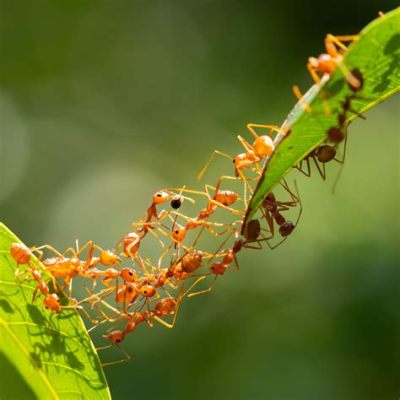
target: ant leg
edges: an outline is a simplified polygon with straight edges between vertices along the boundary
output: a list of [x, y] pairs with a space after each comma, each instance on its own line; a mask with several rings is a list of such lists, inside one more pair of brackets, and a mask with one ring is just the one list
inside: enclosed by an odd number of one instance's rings
[[[179, 293], [177, 297], [177, 303], [175, 309], [174, 316], [171, 324], [163, 320], [157, 316], [155, 314], [153, 317], [155, 320], [164, 326], [169, 329], [173, 328], [176, 322], [182, 300], [186, 295], [189, 289], [193, 287], [193, 285], [187, 290], [185, 292], [185, 282], [184, 280], [180, 289]], [[202, 278], [203, 279], [206, 277]]]
[[[301, 217], [303, 209], [302, 206], [302, 204], [299, 197], [299, 211], [293, 230], [296, 228]], [[276, 248], [282, 244], [288, 237], [289, 236], [285, 236], [281, 241], [276, 244], [271, 246], [268, 242], [267, 240], [267, 243], [268, 247], [272, 250]], [[297, 189], [297, 184], [296, 186], [296, 191]]]
[[97, 326], [101, 324], [99, 320], [93, 318], [91, 314], [83, 307], [79, 307], [79, 309], [89, 320], [93, 325], [92, 327], [88, 329], [88, 333], [89, 332], [95, 328]]
[[[302, 93], [299, 88], [299, 86], [295, 85], [296, 86], [292, 86], [292, 92], [299, 102], [302, 100], [304, 95]], [[304, 102], [302, 102], [302, 108], [306, 111], [310, 113], [312, 112], [312, 108], [308, 103]]]
[[[196, 292], [188, 293], [187, 296], [189, 298], [202, 294], [208, 293], [212, 291], [216, 283], [216, 282], [218, 275], [215, 275], [215, 277], [211, 285], [206, 289]], [[198, 283], [197, 280], [196, 283]]]
[[37, 247], [33, 247], [29, 249], [33, 252], [39, 252], [43, 249], [46, 249], [50, 251], [59, 257], [63, 258], [63, 254], [62, 254], [52, 246], [47, 244]]
[[346, 65], [342, 62], [341, 61], [338, 65], [338, 67], [342, 73], [349, 85], [357, 90], [359, 90], [361, 88], [361, 84], [360, 80], [353, 75]]
[[[165, 248], [165, 244], [164, 243], [159, 237], [155, 231], [151, 228], [148, 231], [159, 243], [161, 247], [161, 248]], [[159, 232], [161, 231], [164, 232], [160, 229], [162, 228], [157, 228], [158, 233]]]
[[297, 205], [298, 202], [299, 204], [300, 199], [297, 182], [295, 179], [294, 183], [296, 194], [291, 190], [288, 184], [286, 179], [284, 177], [283, 182], [284, 183], [280, 182], [280, 184], [289, 194], [292, 199], [292, 201], [290, 202], [278, 202], [281, 204], [279, 205], [291, 207]]
[[[298, 163], [300, 164], [298, 164], [293, 167], [306, 176], [309, 177], [311, 176], [311, 168], [310, 161], [310, 157], [309, 155], [307, 156]], [[303, 161], [306, 162], [306, 171], [304, 170], [302, 165]]]
[[346, 133], [344, 141], [343, 150], [342, 158], [340, 159], [336, 157], [333, 159], [337, 162], [341, 164], [344, 164], [346, 155], [347, 145], [347, 143], [348, 137]]
[[321, 79], [315, 70], [312, 64], [313, 63], [308, 62], [307, 65], [307, 69], [309, 72], [312, 78], [316, 84], [319, 84], [321, 81]]
[[253, 149], [251, 145], [240, 135], [237, 135], [237, 138], [241, 144], [245, 149], [248, 153], [252, 151]]
[[340, 168], [336, 176], [334, 183], [332, 187], [332, 194], [334, 194], [336, 190], [336, 188], [342, 174], [345, 160], [347, 147], [347, 142], [348, 138], [347, 134], [346, 134], [343, 147], [343, 152], [342, 159], [339, 159], [335, 157], [334, 160], [341, 164], [340, 167]]
[[269, 135], [271, 136], [273, 131], [277, 132], [277, 135], [280, 135], [285, 136], [286, 134], [287, 133], [283, 132], [279, 126], [275, 125], [268, 124], [264, 124], [248, 123], [246, 126], [247, 128], [254, 137], [254, 138], [258, 139], [258, 135], [256, 132], [254, 128], [267, 129], [269, 129]]
[[254, 164], [257, 173], [260, 174], [262, 170], [258, 162], [263, 160], [254, 154], [252, 147], [242, 136], [238, 135], [237, 138], [242, 145], [245, 149], [247, 153], [252, 154], [253, 151], [254, 156], [254, 160], [249, 160], [248, 163], [250, 164]]
[[320, 174], [321, 177], [325, 182], [326, 178], [326, 170], [325, 163], [322, 163], [322, 169], [321, 167], [318, 160], [315, 156], [316, 155], [312, 155], [312, 158], [317, 169], [319, 174]]
[[[256, 239], [258, 240], [246, 242], [243, 246], [245, 248], [249, 249], [262, 250], [262, 247], [261, 242], [265, 240], [265, 241], [268, 239]], [[254, 245], [249, 245], [252, 244], [257, 242], [258, 246]]]
[[[252, 196], [254, 192], [249, 182], [250, 179], [245, 176], [241, 168], [236, 170], [240, 178], [244, 183], [245, 189], [249, 190], [248, 191]], [[245, 202], [245, 206], [247, 209], [247, 203], [246, 190], [245, 191], [244, 196]]]
[[359, 36], [357, 35], [349, 35], [335, 36], [331, 34], [328, 34], [325, 39], [325, 47], [328, 54], [334, 57], [338, 56], [337, 52], [332, 51], [332, 45], [335, 45], [341, 49], [341, 50], [345, 51], [347, 50], [347, 46], [345, 46], [343, 42], [351, 42], [357, 40]]
[[206, 275], [202, 275], [194, 281], [191, 285], [184, 293], [182, 297], [182, 298], [186, 296], [191, 297], [190, 294], [191, 290], [195, 287], [202, 281], [208, 277]]
[[272, 245], [267, 241], [267, 244], [271, 251], [272, 250], [273, 250], [279, 246], [286, 240], [288, 236], [285, 236], [281, 241], [276, 244]]
[[205, 190], [208, 196], [209, 200], [210, 203], [217, 206], [218, 207], [230, 212], [233, 214], [241, 216], [243, 216], [242, 212], [233, 208], [226, 206], [223, 204], [217, 201], [213, 198], [210, 195], [208, 190], [210, 189], [214, 189], [213, 187], [207, 184], [205, 186]]
[[[328, 34], [325, 39], [325, 44], [326, 50], [329, 55], [333, 57], [338, 57], [342, 54], [336, 49], [338, 48], [343, 51], [347, 51], [347, 46], [343, 45], [343, 41], [350, 42], [355, 40], [359, 37], [357, 35], [337, 36], [336, 37], [330, 34]], [[344, 63], [340, 61], [337, 65], [343, 74], [349, 85], [355, 88], [360, 88], [361, 82], [352, 74]]]
[[196, 179], [198, 180], [202, 179], [203, 176], [215, 157], [217, 155], [218, 155], [222, 156], [231, 160], [233, 160], [233, 158], [225, 153], [221, 152], [217, 150], [214, 150], [214, 151], [206, 163], [200, 171]]
[[113, 365], [120, 364], [131, 360], [131, 356], [120, 347], [119, 346], [118, 344], [113, 344], [115, 345], [110, 345], [102, 347], [96, 349], [97, 351], [102, 350], [104, 350], [110, 348], [114, 346], [123, 354], [124, 358], [122, 359], [110, 362], [102, 363], [102, 367], [107, 367]]

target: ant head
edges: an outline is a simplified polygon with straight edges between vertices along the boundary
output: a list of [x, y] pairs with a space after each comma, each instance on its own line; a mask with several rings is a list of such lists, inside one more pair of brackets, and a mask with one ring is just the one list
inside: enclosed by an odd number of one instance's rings
[[[339, 143], [344, 139], [344, 135], [343, 130], [337, 127], [333, 127], [329, 129], [327, 134], [329, 139], [333, 142], [335, 143]], [[340, 119], [342, 117], [340, 116], [339, 116]], [[345, 116], [341, 116], [343, 117], [345, 118]]]
[[295, 227], [295, 226], [292, 221], [286, 220], [279, 228], [279, 232], [281, 235], [281, 236], [285, 237], [291, 234]]
[[135, 270], [131, 268], [123, 268], [120, 273], [121, 278], [126, 282], [135, 282], [137, 279], [137, 274]]
[[123, 341], [125, 337], [125, 333], [123, 331], [117, 330], [103, 336], [104, 337], [109, 340], [114, 344], [115, 344], [119, 343]]
[[138, 294], [136, 287], [131, 283], [128, 283], [123, 287], [118, 290], [116, 294], [115, 301], [119, 303], [133, 303], [136, 298]]
[[[314, 57], [309, 57], [308, 60], [308, 64], [313, 68], [318, 68], [319, 64], [319, 59]], [[322, 56], [321, 54], [320, 58]]]
[[131, 293], [135, 292], [135, 290], [133, 286], [132, 285], [128, 285], [126, 288], [126, 292], [129, 294], [133, 294]]
[[170, 197], [170, 196], [167, 192], [162, 191], [155, 193], [153, 196], [153, 203], [155, 204], [159, 204], [163, 203], [169, 199]]
[[321, 163], [325, 163], [330, 161], [335, 158], [336, 154], [336, 150], [333, 146], [327, 145], [323, 145], [318, 147], [317, 147], [315, 151], [315, 154], [317, 158]]
[[172, 236], [177, 242], [181, 242], [185, 237], [186, 233], [186, 229], [182, 227], [178, 226], [173, 230]]
[[151, 297], [155, 295], [156, 290], [153, 286], [145, 284], [140, 289], [140, 293], [145, 297]]
[[170, 203], [171, 207], [174, 209], [179, 209], [181, 207], [182, 203], [182, 198], [178, 196], [174, 198], [173, 198]]
[[241, 238], [237, 239], [234, 243], [232, 250], [234, 254], [238, 253], [242, 248], [244, 244], [244, 242]]

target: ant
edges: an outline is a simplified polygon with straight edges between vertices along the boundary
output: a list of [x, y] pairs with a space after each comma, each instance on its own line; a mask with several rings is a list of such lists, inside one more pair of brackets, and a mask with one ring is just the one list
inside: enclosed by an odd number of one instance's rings
[[[111, 341], [111, 344], [101, 347], [100, 347], [95, 350], [99, 351], [108, 349], [114, 346], [124, 355], [123, 359], [102, 364], [102, 367], [109, 366], [122, 363], [130, 360], [131, 359], [130, 355], [123, 350], [119, 345], [124, 341], [126, 335], [134, 331], [138, 325], [146, 320], [146, 316], [142, 313], [129, 313], [124, 315], [127, 320], [126, 327], [122, 330], [115, 330], [103, 336], [107, 340]], [[107, 320], [111, 320], [110, 319], [104, 314]]]
[[[264, 239], [272, 250], [282, 244], [293, 231], [299, 222], [302, 212], [302, 206], [298, 192], [297, 182], [295, 182], [296, 195], [292, 192], [285, 181], [280, 185], [290, 194], [291, 200], [289, 201], [278, 201], [273, 193], [271, 192], [265, 197], [261, 206], [264, 218], [268, 224], [269, 232], [271, 233], [271, 237]], [[293, 207], [296, 207], [298, 204], [300, 208], [297, 219], [295, 223], [285, 218], [282, 214], [282, 212], [286, 211]], [[279, 227], [279, 232], [283, 239], [272, 247], [268, 241], [274, 237], [276, 223]], [[255, 238], [250, 235], [250, 239], [254, 239]], [[255, 233], [259, 233], [257, 229]]]
[[[178, 209], [182, 206], [182, 201], [185, 199], [193, 203], [195, 202], [191, 198], [187, 197], [181, 195], [181, 192], [179, 195], [172, 193], [168, 191], [159, 191], [154, 194], [152, 198], [152, 204], [148, 207], [147, 212], [147, 216], [145, 222], [150, 223], [153, 218], [157, 220], [161, 219], [161, 216], [167, 211], [163, 210], [159, 215], [157, 209], [157, 205], [164, 203], [170, 200], [170, 204], [173, 209]], [[145, 225], [137, 231], [145, 233], [144, 235], [148, 232], [148, 227], [149, 226]]]
[[[121, 259], [110, 250], [105, 250], [90, 241], [80, 248], [76, 243], [76, 249], [72, 248], [69, 248], [62, 254], [50, 245], [43, 245], [32, 250], [38, 252], [41, 259], [43, 255], [42, 249], [47, 249], [57, 256], [41, 260], [46, 269], [51, 275], [64, 281], [64, 288], [69, 286], [69, 294], [71, 294], [72, 279], [78, 275], [85, 276], [88, 270], [89, 270], [101, 263], [106, 266], [112, 266], [120, 263]], [[86, 259], [83, 261], [79, 258], [81, 253], [88, 248]], [[100, 256], [95, 258], [94, 254], [95, 249], [100, 252]], [[66, 256], [70, 251], [71, 257]]]
[[[364, 81], [361, 72], [357, 69], [353, 69], [351, 73], [355, 76], [359, 83], [359, 87], [355, 88], [349, 84], [349, 86], [353, 93], [349, 95], [347, 95], [342, 103], [342, 110], [338, 116], [338, 124], [328, 129], [326, 142], [312, 150], [298, 165], [294, 167], [305, 175], [309, 177], [311, 176], [311, 160], [313, 160], [319, 174], [324, 181], [326, 178], [326, 171], [325, 164], [333, 160], [341, 164], [344, 164], [347, 145], [347, 134], [346, 130], [347, 116], [348, 111], [364, 119], [366, 118], [351, 108], [351, 102], [357, 97], [356, 93], [363, 88]], [[343, 157], [340, 160], [337, 156], [337, 147], [344, 139]], [[302, 165], [303, 161], [307, 164], [305, 170]]]
[[[211, 292], [215, 285], [218, 277], [224, 275], [227, 269], [234, 263], [236, 269], [240, 269], [236, 255], [244, 247], [242, 241], [238, 240], [234, 243], [233, 247], [222, 251], [221, 250], [225, 244], [231, 236], [231, 234], [227, 236], [227, 237], [218, 248], [214, 254], [212, 255], [208, 264], [210, 264], [213, 259], [217, 258], [222, 257], [222, 260], [213, 262], [210, 267], [210, 272], [202, 275], [194, 281], [184, 294], [190, 298], [202, 294]], [[210, 285], [207, 289], [201, 290], [196, 292], [192, 292], [192, 289], [205, 279], [211, 275], [215, 276]]]
[[[60, 303], [60, 298], [57, 293], [51, 293], [48, 285], [45, 280], [43, 280], [41, 271], [32, 265], [31, 262], [33, 256], [32, 252], [28, 247], [21, 243], [12, 243], [10, 247], [10, 254], [17, 264], [17, 268], [15, 272], [16, 276], [20, 275], [18, 268], [23, 264], [27, 264], [28, 268], [23, 273], [28, 272], [37, 283], [37, 284], [33, 294], [32, 301], [33, 303], [36, 299], [39, 291], [44, 297], [43, 302], [45, 308], [50, 310], [55, 313], [59, 313], [63, 309], [77, 309], [77, 306], [62, 306]], [[55, 278], [49, 277], [50, 280]]]
[[[230, 207], [239, 200], [239, 195], [231, 190], [222, 190], [220, 189], [222, 182], [226, 179], [235, 180], [237, 179], [232, 177], [226, 176], [222, 176], [218, 181], [215, 187], [210, 185], [206, 184], [203, 191], [192, 190], [183, 188], [179, 190], [183, 192], [205, 196], [208, 200], [206, 208], [200, 210], [198, 216], [191, 219], [199, 221], [207, 219], [213, 215], [217, 208], [221, 208], [226, 210], [234, 214], [242, 216], [241, 212]], [[210, 194], [210, 190], [214, 191], [213, 195]]]
[[[233, 157], [218, 150], [215, 150], [199, 173], [196, 179], [201, 179], [217, 154], [233, 161], [235, 177], [245, 181], [247, 180], [242, 171], [245, 168], [252, 168], [256, 166], [257, 171], [261, 172], [259, 167], [257, 165], [273, 153], [275, 149], [274, 140], [279, 136], [285, 136], [280, 127], [275, 125], [271, 125], [248, 123], [246, 126], [249, 131], [254, 137], [254, 141], [252, 145], [245, 140], [242, 136], [238, 135], [237, 138], [246, 151]], [[255, 128], [265, 129], [269, 129], [269, 135], [258, 135]], [[274, 132], [276, 132], [274, 139], [272, 137]]]
[[317, 57], [309, 57], [307, 64], [307, 68], [315, 83], [319, 83], [321, 79], [318, 73], [326, 74], [330, 76], [335, 72], [336, 68], [339, 68], [350, 86], [355, 89], [360, 89], [361, 83], [357, 77], [351, 72], [347, 68], [342, 62], [343, 54], [347, 49], [343, 42], [351, 42], [358, 39], [358, 35], [333, 36], [332, 34], [328, 34], [325, 39], [325, 46], [326, 52]]

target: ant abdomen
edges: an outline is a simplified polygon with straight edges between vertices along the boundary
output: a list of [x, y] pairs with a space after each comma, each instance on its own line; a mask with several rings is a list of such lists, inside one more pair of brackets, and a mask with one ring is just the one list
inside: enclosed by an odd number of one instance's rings
[[326, 163], [330, 161], [335, 158], [336, 154], [336, 149], [333, 147], [329, 145], [323, 145], [318, 147], [317, 147], [315, 151], [315, 155], [320, 162], [322, 163]]
[[182, 201], [180, 197], [176, 197], [171, 200], [170, 204], [173, 209], [179, 209], [181, 206], [182, 205]]
[[285, 237], [291, 234], [295, 227], [295, 226], [292, 221], [286, 220], [279, 228], [279, 232], [281, 235], [281, 236]]
[[246, 225], [243, 231], [243, 234], [247, 241], [256, 241], [259, 236], [261, 232], [261, 226], [259, 220], [255, 219], [250, 221], [246, 224]]

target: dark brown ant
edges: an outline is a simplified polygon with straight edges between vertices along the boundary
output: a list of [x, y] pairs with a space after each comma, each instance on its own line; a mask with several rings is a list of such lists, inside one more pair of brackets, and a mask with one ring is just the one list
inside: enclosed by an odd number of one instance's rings
[[[243, 227], [242, 234], [244, 238], [235, 244], [242, 247], [258, 249], [262, 249], [262, 242], [266, 242], [269, 247], [273, 249], [280, 245], [294, 230], [300, 218], [302, 211], [301, 202], [298, 193], [298, 189], [296, 184], [296, 190], [297, 194], [294, 194], [289, 188], [286, 181], [283, 181], [282, 186], [291, 196], [291, 201], [278, 201], [272, 192], [265, 197], [261, 206], [263, 216], [267, 223], [269, 229], [263, 229], [259, 220], [255, 219], [251, 220]], [[295, 223], [285, 218], [281, 213], [299, 205], [300, 209], [297, 220]], [[279, 232], [283, 239], [278, 243], [271, 246], [270, 241], [275, 236], [275, 224], [279, 225]], [[262, 237], [262, 231], [268, 232], [268, 237]]]
[[[277, 247], [286, 240], [296, 227], [300, 219], [302, 212], [302, 206], [298, 192], [297, 185], [295, 181], [296, 195], [292, 192], [285, 181], [281, 185], [291, 196], [291, 201], [280, 201], [276, 199], [275, 195], [271, 192], [265, 197], [261, 206], [265, 219], [268, 225], [269, 231], [271, 235], [269, 238], [264, 239], [272, 250]], [[295, 223], [285, 218], [282, 214], [282, 212], [286, 211], [293, 207], [296, 207], [298, 204], [300, 208], [297, 219]], [[274, 236], [276, 223], [279, 227], [279, 232], [283, 239], [275, 245], [270, 245], [269, 241]]]
[[[349, 95], [347, 95], [342, 103], [342, 112], [339, 113], [338, 118], [338, 125], [332, 127], [328, 129], [326, 143], [317, 147], [308, 154], [295, 168], [297, 169], [305, 175], [309, 177], [311, 176], [311, 160], [313, 160], [318, 172], [324, 181], [326, 178], [326, 173], [325, 164], [333, 160], [341, 164], [344, 164], [347, 145], [347, 132], [346, 128], [347, 118], [347, 113], [350, 112], [357, 115], [359, 117], [365, 119], [365, 117], [351, 108], [351, 103], [357, 96], [356, 94], [363, 88], [364, 82], [361, 72], [357, 69], [353, 69], [351, 72], [354, 77], [358, 80], [359, 84], [357, 87], [348, 82], [348, 84], [353, 93]], [[344, 139], [343, 157], [340, 160], [337, 156], [337, 147]], [[304, 169], [302, 163], [306, 162], [306, 166]]]

